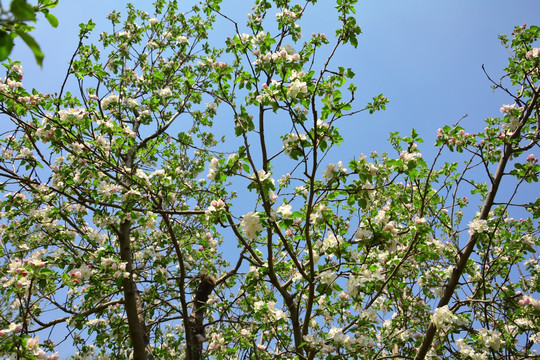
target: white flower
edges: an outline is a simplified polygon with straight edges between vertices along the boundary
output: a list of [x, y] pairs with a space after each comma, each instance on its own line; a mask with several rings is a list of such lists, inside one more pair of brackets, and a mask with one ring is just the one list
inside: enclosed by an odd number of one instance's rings
[[108, 109], [112, 107], [117, 104], [118, 104], [119, 100], [119, 99], [118, 95], [115, 95], [113, 94], [102, 100], [101, 101], [101, 105], [103, 109]]
[[536, 58], [540, 57], [540, 48], [534, 48], [531, 50], [527, 51], [526, 56], [527, 59]]
[[421, 153], [417, 152], [409, 153], [411, 152], [404, 151], [400, 154], [400, 158], [403, 159], [405, 164], [407, 164], [412, 161], [416, 161], [417, 159], [422, 157]]
[[375, 187], [368, 181], [367, 180], [365, 184], [363, 184], [362, 189], [367, 191], [368, 198], [370, 199], [374, 199], [376, 194]]
[[337, 277], [338, 275], [334, 271], [326, 270], [319, 275], [320, 283], [322, 284], [329, 285], [333, 283]]
[[83, 119], [84, 115], [85, 115], [85, 111], [82, 109], [77, 108], [77, 109], [60, 110], [58, 113], [61, 121], [68, 121], [68, 120], [72, 123], [76, 123]]
[[489, 231], [489, 226], [487, 225], [487, 221], [482, 219], [475, 219], [467, 225], [470, 227], [468, 232], [471, 236], [476, 233], [481, 233]]
[[263, 301], [258, 301], [253, 304], [255, 311], [259, 311], [266, 303]]
[[306, 82], [303, 82], [297, 79], [296, 78], [288, 87], [288, 89], [287, 94], [292, 98], [296, 98], [299, 93], [307, 93], [308, 91]]
[[157, 90], [158, 97], [159, 95], [162, 98], [166, 98], [172, 96], [172, 90], [171, 92], [170, 88], [167, 87], [159, 90]]
[[210, 180], [214, 180], [216, 175], [216, 169], [212, 168], [210, 168], [209, 171], [208, 175], [207, 173], [207, 178]]
[[336, 172], [340, 172], [344, 173], [348, 170], [342, 167], [342, 161], [339, 161], [338, 164], [331, 163], [327, 165], [326, 169], [323, 172], [323, 178], [324, 178], [328, 181], [333, 179], [336, 173]]
[[329, 235], [322, 241], [322, 245], [321, 246], [320, 251], [324, 252], [328, 249], [334, 247], [340, 243], [342, 242], [342, 238], [339, 234], [337, 238], [333, 233], [329, 233]]
[[243, 216], [243, 218], [240, 224], [242, 226], [242, 230], [246, 237], [250, 239], [257, 239], [257, 233], [263, 230], [258, 214], [253, 212], [249, 212]]
[[180, 37], [177, 37], [176, 41], [178, 42], [176, 43], [183, 44], [189, 44], [188, 38], [185, 36], [179, 36]]
[[445, 306], [437, 308], [432, 316], [432, 321], [435, 326], [439, 329], [441, 329], [445, 331], [449, 330], [452, 326], [456, 325], [458, 326], [466, 324], [466, 322], [455, 315], [453, 313], [446, 304]]
[[126, 106], [130, 108], [136, 108], [138, 105], [137, 100], [132, 98], [126, 98], [128, 99], [124, 99], [123, 101]]
[[343, 332], [342, 328], [340, 328], [332, 327], [329, 331], [326, 338], [329, 340], [333, 340], [337, 342], [341, 342], [348, 336], [343, 334]]
[[504, 114], [508, 114], [512, 112], [512, 110], [519, 109], [517, 110], [523, 111], [523, 108], [517, 108], [515, 103], [511, 105], [504, 104], [500, 109], [500, 112]]
[[373, 235], [372, 231], [369, 230], [363, 227], [363, 225], [359, 227], [358, 228], [355, 233], [355, 238], [359, 240], [364, 240], [369, 238]]
[[206, 103], [206, 107], [210, 110], [215, 111], [217, 111], [217, 106], [215, 102], [209, 102], [211, 103]]
[[374, 223], [378, 225], [385, 225], [389, 220], [389, 216], [387, 215], [385, 210], [380, 210], [373, 220], [374, 220]]
[[152, 26], [158, 23], [158, 19], [156, 18], [153, 18], [149, 19], [149, 22], [151, 26]]
[[281, 186], [285, 186], [288, 182], [290, 178], [290, 174], [286, 174], [282, 176], [278, 181], [279, 185]]
[[21, 75], [23, 75], [22, 66], [23, 65], [13, 65], [11, 69], [16, 72], [20, 74]]
[[288, 155], [296, 148], [298, 148], [299, 144], [297, 143], [301, 140], [305, 140], [306, 139], [306, 135], [302, 134], [300, 136], [296, 134], [291, 133], [291, 134], [286, 135], [284, 139], [283, 140], [283, 146], [284, 152]]
[[368, 166], [370, 174], [373, 176], [378, 172], [378, 168], [377, 165], [373, 164], [374, 163], [369, 163]]
[[458, 348], [460, 353], [465, 357], [469, 357], [473, 360], [486, 360], [488, 359], [487, 354], [483, 353], [479, 353], [475, 352], [473, 348], [466, 343], [463, 339], [459, 339], [455, 342]]
[[28, 148], [25, 147], [21, 149], [19, 153], [16, 157], [16, 159], [29, 158], [34, 158], [34, 156], [32, 150]]
[[258, 176], [259, 181], [262, 182], [267, 179], [270, 178], [271, 174], [272, 173], [268, 173], [264, 170], [259, 170], [257, 173], [257, 175], [253, 174], [249, 176], [250, 179], [254, 181], [256, 181]]
[[482, 328], [478, 330], [478, 337], [477, 341], [483, 343], [486, 348], [490, 348], [495, 351], [499, 350], [501, 344], [500, 333], [497, 331]]
[[348, 293], [350, 296], [354, 296], [358, 293], [359, 287], [363, 284], [365, 280], [359, 276], [350, 275], [348, 281], [346, 285], [346, 289]]
[[[318, 220], [322, 218], [324, 214], [323, 213], [327, 208], [324, 204], [320, 204], [315, 211], [310, 214], [310, 219], [312, 224], [316, 224]], [[306, 189], [306, 194], [304, 195], [307, 195], [307, 191]]]
[[282, 215], [284, 217], [288, 217], [292, 215], [292, 206], [289, 204], [283, 203], [282, 205], [278, 207], [277, 212], [278, 213]]

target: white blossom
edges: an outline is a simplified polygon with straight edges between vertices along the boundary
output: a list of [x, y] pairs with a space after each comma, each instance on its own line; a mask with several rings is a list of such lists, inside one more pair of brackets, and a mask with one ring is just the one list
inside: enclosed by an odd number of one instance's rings
[[249, 212], [243, 216], [243, 218], [240, 223], [243, 232], [246, 237], [253, 240], [257, 238], [257, 232], [261, 232], [263, 228], [260, 221], [258, 214], [253, 212]]
[[441, 307], [437, 308], [432, 316], [432, 321], [435, 326], [439, 329], [446, 331], [450, 329], [454, 326], [466, 325], [466, 322], [457, 316], [449, 309], [448, 305], [446, 305]]
[[536, 58], [540, 57], [540, 48], [534, 48], [528, 51], [527, 50], [526, 57], [527, 59]]
[[217, 111], [217, 106], [215, 102], [209, 102], [211, 103], [206, 103], [207, 110], [208, 109], [212, 111]]
[[348, 170], [344, 168], [343, 167], [342, 161], [339, 161], [337, 164], [333, 163], [328, 164], [324, 171], [323, 172], [323, 178], [325, 178], [327, 182], [328, 181], [332, 180], [336, 174], [337, 173], [339, 172], [344, 173]]
[[308, 92], [307, 86], [306, 82], [303, 82], [297, 79], [292, 82], [289, 84], [287, 94], [292, 98], [296, 98], [300, 92], [304, 94]]
[[283, 203], [282, 205], [278, 207], [277, 212], [278, 213], [282, 215], [284, 217], [288, 217], [292, 215], [292, 206], [289, 204]]
[[469, 230], [468, 232], [471, 236], [476, 233], [481, 233], [489, 231], [489, 227], [486, 220], [480, 219], [475, 219], [471, 222], [469, 222], [468, 227], [469, 225]]
[[162, 98], [167, 98], [172, 96], [172, 90], [171, 92], [170, 88], [166, 87], [167, 88], [160, 89], [155, 92]]
[[103, 109], [109, 109], [113, 107], [114, 105], [118, 104], [119, 100], [119, 99], [118, 95], [113, 94], [101, 100], [101, 105]]

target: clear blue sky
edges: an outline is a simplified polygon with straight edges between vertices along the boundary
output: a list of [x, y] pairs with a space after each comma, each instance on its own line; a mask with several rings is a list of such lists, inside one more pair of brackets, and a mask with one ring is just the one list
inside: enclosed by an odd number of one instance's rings
[[[325, 159], [329, 162], [347, 161], [363, 153], [391, 151], [387, 138], [390, 131], [400, 131], [404, 136], [414, 127], [426, 141], [420, 148], [429, 165], [436, 150], [433, 146], [437, 129], [447, 124], [453, 124], [463, 116], [469, 116], [460, 124], [473, 132], [484, 128], [484, 118], [499, 116], [500, 105], [514, 102], [501, 91], [494, 92], [482, 69], [483, 64], [493, 79], [499, 79], [507, 63], [508, 53], [497, 38], [499, 34], [510, 34], [517, 24], [539, 25], [540, 0], [465, 0], [443, 1], [419, 0], [380, 0], [376, 1], [360, 1], [357, 5], [357, 22], [363, 30], [356, 50], [350, 47], [339, 53], [333, 64], [353, 68], [356, 75], [358, 109], [380, 92], [390, 99], [387, 110], [370, 115], [365, 113], [343, 119], [338, 124], [345, 139], [340, 149]], [[22, 60], [25, 73], [23, 86], [46, 92], [58, 91], [66, 73], [67, 65], [77, 45], [78, 24], [91, 18], [97, 23], [93, 41], [101, 31], [112, 32], [106, 16], [112, 9], [123, 10], [127, 1], [95, 0], [60, 0], [60, 5], [52, 11], [60, 20], [60, 26], [53, 30], [43, 18], [33, 33], [45, 53], [44, 68], [39, 68], [27, 47], [19, 42], [11, 58]], [[333, 0], [319, 0], [315, 8], [309, 8], [303, 32], [307, 38], [314, 32], [325, 32], [329, 38], [335, 31]], [[252, 0], [223, 0], [222, 11], [244, 25], [252, 5]], [[222, 22], [216, 26], [218, 40], [234, 33], [233, 26]], [[540, 195], [537, 184], [531, 184], [520, 201], [529, 201]], [[150, 12], [152, 8], [150, 0], [135, 0], [134, 5]], [[181, 12], [189, 10], [194, 0], [179, 0]], [[222, 114], [216, 122], [233, 125], [227, 114]], [[278, 179], [283, 174], [274, 174]]]
[[[359, 105], [381, 92], [391, 100], [386, 111], [371, 116], [363, 115], [343, 122], [342, 126], [351, 137], [346, 139], [343, 151], [353, 154], [388, 149], [386, 142], [388, 132], [397, 130], [406, 133], [413, 127], [419, 130], [426, 142], [431, 144], [437, 128], [453, 123], [465, 114], [469, 115], [466, 124], [476, 128], [483, 127], [482, 120], [489, 116], [496, 116], [501, 104], [511, 101], [501, 93], [493, 93], [480, 65], [484, 64], [493, 78], [498, 79], [508, 55], [497, 39], [498, 34], [509, 34], [515, 25], [539, 23], [540, 0], [505, 1], [501, 0], [467, 0], [445, 1], [417, 0], [381, 0], [377, 1], [360, 1], [357, 5], [357, 20], [363, 31], [358, 48], [340, 52], [339, 65], [352, 67], [357, 75]], [[45, 54], [44, 66], [40, 70], [27, 48], [19, 43], [11, 57], [23, 61], [26, 87], [35, 87], [43, 92], [57, 90], [63, 78], [69, 60], [77, 43], [78, 24], [92, 18], [98, 25], [95, 33], [111, 30], [105, 16], [113, 9], [123, 9], [127, 1], [93, 0], [60, 0], [60, 5], [52, 11], [60, 20], [59, 28], [53, 29], [42, 18], [34, 33]], [[328, 15], [332, 10], [333, 1], [323, 0], [317, 3], [317, 8], [311, 9], [305, 34], [309, 35], [314, 30], [332, 35], [334, 25]], [[248, 0], [224, 0], [222, 10], [243, 24], [251, 6]], [[151, 10], [150, 0], [132, 1], [137, 6]], [[180, 4], [193, 2], [179, 0]], [[230, 27], [224, 31], [232, 32]], [[357, 149], [360, 141], [362, 148]]]

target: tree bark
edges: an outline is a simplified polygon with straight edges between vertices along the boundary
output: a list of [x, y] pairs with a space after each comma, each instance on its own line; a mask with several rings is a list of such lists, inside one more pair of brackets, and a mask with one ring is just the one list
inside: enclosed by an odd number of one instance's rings
[[191, 354], [191, 359], [196, 360], [202, 360], [202, 345], [206, 340], [204, 326], [204, 318], [205, 306], [209, 297], [216, 285], [216, 279], [211, 275], [202, 273], [198, 275], [200, 282], [196, 294], [194, 302], [194, 310], [191, 315], [189, 322], [189, 330], [190, 334], [186, 337], [188, 340], [187, 345], [187, 349]]
[[131, 255], [130, 238], [130, 234], [131, 226], [130, 222], [126, 220], [120, 226], [118, 237], [120, 248], [120, 256], [122, 261], [126, 263], [126, 271], [130, 274], [128, 278], [122, 278], [122, 286], [124, 294], [125, 306], [130, 337], [132, 344], [134, 360], [152, 360], [153, 358], [145, 325], [141, 301], [140, 303], [136, 285], [133, 279], [133, 260]]

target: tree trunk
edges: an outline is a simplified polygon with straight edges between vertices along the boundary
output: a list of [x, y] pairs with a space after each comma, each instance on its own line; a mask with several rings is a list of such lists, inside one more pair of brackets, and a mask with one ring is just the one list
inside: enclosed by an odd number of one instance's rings
[[131, 276], [122, 279], [122, 286], [124, 294], [125, 306], [130, 337], [132, 344], [134, 360], [152, 360], [153, 358], [149, 342], [148, 334], [144, 322], [144, 318], [142, 310], [142, 305], [138, 298], [137, 288], [133, 278], [133, 262], [131, 254], [130, 241], [130, 234], [131, 226], [130, 222], [126, 220], [120, 226], [118, 237], [120, 248], [120, 256], [122, 261], [126, 263], [126, 270]]

